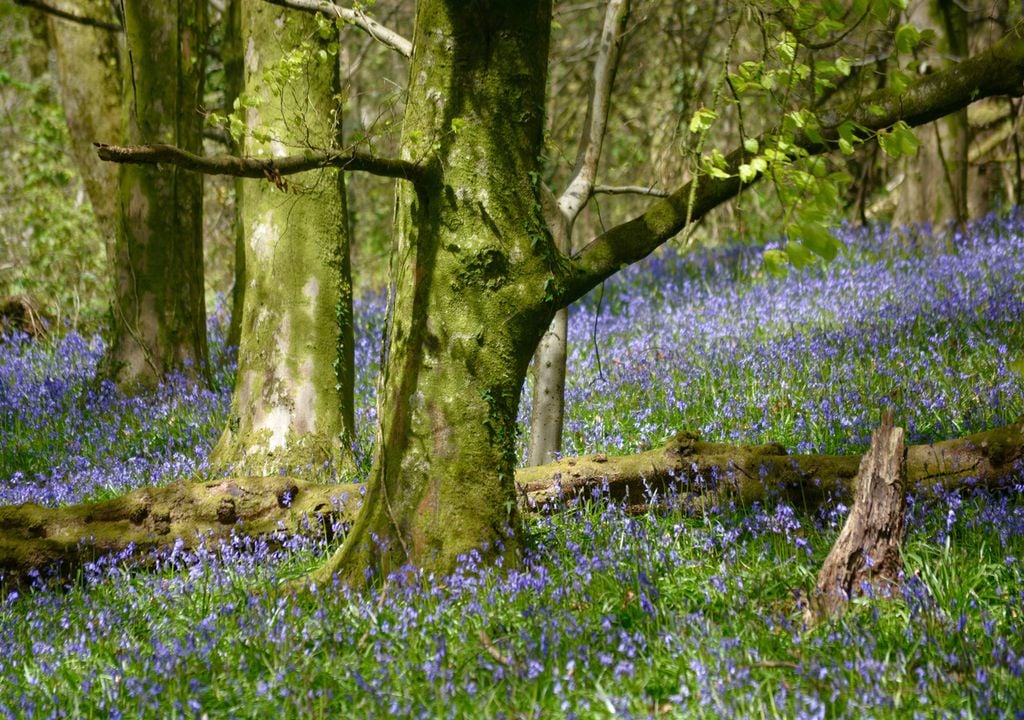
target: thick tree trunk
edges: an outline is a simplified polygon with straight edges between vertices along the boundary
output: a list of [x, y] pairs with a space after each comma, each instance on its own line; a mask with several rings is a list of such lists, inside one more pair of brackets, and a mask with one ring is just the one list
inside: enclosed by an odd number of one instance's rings
[[[250, 535], [299, 530], [306, 515], [314, 528], [353, 520], [367, 486], [319, 483], [279, 476], [266, 478], [227, 478], [207, 483], [180, 482], [161, 488], [144, 488], [106, 502], [47, 509], [33, 504], [0, 507], [0, 574], [16, 577], [35, 567], [61, 560], [72, 562], [133, 544], [142, 549], [181, 542], [191, 548], [200, 536], [227, 537], [233, 532]], [[570, 458], [545, 466], [520, 469], [516, 473], [517, 504], [521, 512], [553, 511], [576, 498], [589, 498], [593, 492], [605, 490], [610, 497], [637, 507], [649, 504], [651, 491], [680, 493], [682, 500], [751, 502], [777, 496], [810, 509], [828, 495], [849, 501], [854, 490], [861, 456], [786, 455], [781, 447], [732, 445], [705, 442], [691, 434], [681, 433], [657, 449], [626, 457], [591, 456]], [[1017, 473], [1024, 454], [1024, 419], [1012, 425], [937, 443], [906, 448], [907, 491], [924, 493], [930, 489], [994, 487]]]
[[[329, 478], [346, 475], [353, 470], [351, 447], [354, 421], [354, 377], [351, 281], [343, 174], [333, 167], [301, 174], [279, 184], [249, 180], [243, 194], [246, 282], [236, 384], [228, 424], [211, 458], [212, 466], [235, 474], [264, 475], [291, 473]], [[247, 112], [248, 135], [243, 152], [248, 156], [279, 156], [310, 144], [317, 149], [332, 148], [339, 133], [336, 122], [337, 66], [329, 56], [319, 60], [314, 48], [304, 70], [280, 87], [272, 79], [275, 68], [305, 43], [320, 43], [315, 20], [310, 15], [292, 13], [259, 0], [244, 0], [242, 21], [249, 48], [246, 54], [246, 92], [260, 101]], [[307, 119], [303, 125], [294, 123], [299, 116]], [[267, 143], [254, 138], [268, 136]]]
[[439, 0], [419, 2], [401, 157], [430, 165], [430, 175], [415, 187], [400, 187], [392, 271], [391, 323], [379, 397], [377, 453], [362, 511], [342, 549], [319, 571], [321, 578], [339, 570], [351, 583], [365, 582], [367, 567], [386, 573], [410, 563], [441, 575], [454, 569], [461, 554], [473, 550], [515, 561], [519, 539], [514, 478], [517, 405], [530, 357], [556, 308], [543, 299], [558, 289], [557, 258], [543, 220], [532, 172], [541, 153], [550, 10], [548, 2], [477, 1], [457, 4]]
[[[155, 385], [173, 368], [200, 377], [207, 373], [207, 348], [203, 272], [202, 213], [202, 176], [179, 169], [126, 165], [120, 168], [117, 196], [119, 205], [116, 240], [116, 266], [113, 339], [107, 357], [108, 370], [121, 386]], [[203, 118], [199, 111], [203, 95], [205, 67], [206, 0], [182, 0], [176, 4], [129, 0], [121, 4], [124, 10], [126, 51], [121, 63], [125, 134], [130, 143], [166, 142], [194, 152], [201, 151]]]
[[907, 468], [903, 429], [894, 426], [891, 410], [883, 414], [883, 423], [873, 434], [869, 451], [860, 462], [853, 505], [841, 532], [825, 561], [818, 576], [815, 595], [811, 600], [811, 619], [821, 620], [837, 612], [853, 597], [863, 594], [867, 586], [884, 593], [890, 593], [898, 586], [903, 565], [901, 553], [905, 530]]
[[[47, 21], [61, 103], [68, 127], [72, 151], [106, 247], [108, 261], [113, 261], [117, 206], [116, 188], [118, 173], [117, 167], [98, 159], [93, 147], [93, 142], [122, 142], [122, 120], [118, 56], [119, 34], [111, 30], [89, 27], [50, 15]], [[75, 6], [79, 12], [90, 17], [113, 20], [110, 3], [99, 0], [81, 0]]]

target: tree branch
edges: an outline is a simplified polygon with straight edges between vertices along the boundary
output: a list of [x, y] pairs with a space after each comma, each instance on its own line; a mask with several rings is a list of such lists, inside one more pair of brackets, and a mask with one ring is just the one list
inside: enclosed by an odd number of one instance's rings
[[574, 175], [569, 184], [558, 200], [558, 208], [566, 219], [570, 233], [573, 223], [591, 196], [604, 139], [611, 100], [611, 93], [624, 36], [625, 27], [629, 12], [629, 0], [609, 0], [606, 11], [599, 49], [593, 72], [590, 101], [579, 144]]
[[[889, 127], [901, 120], [912, 126], [918, 126], [949, 114], [978, 100], [997, 95], [1019, 96], [1024, 94], [1024, 25], [1023, 21], [991, 48], [948, 69], [922, 77], [901, 94], [885, 88], [860, 99], [853, 105], [819, 114], [823, 142], [816, 142], [806, 136], [796, 138], [796, 145], [813, 155], [833, 150], [838, 139], [838, 127], [844, 120], [852, 120], [870, 133]], [[563, 305], [569, 304], [624, 266], [641, 260], [685, 227], [689, 211], [690, 222], [696, 222], [714, 208], [733, 197], [759, 177], [744, 185], [736, 175], [739, 165], [750, 157], [740, 146], [727, 156], [725, 171], [732, 176], [721, 180], [702, 173], [649, 208], [646, 212], [600, 235], [583, 248], [573, 259], [573, 273], [560, 300]], [[691, 184], [697, 183], [690, 208]]]
[[595, 185], [592, 190], [592, 194], [633, 194], [650, 196], [663, 198], [670, 196], [667, 191], [651, 187], [633, 185], [623, 186]]
[[114, 32], [121, 32], [123, 28], [118, 24], [90, 17], [78, 15], [46, 4], [38, 0], [13, 0], [16, 5], [32, 8], [53, 16], [82, 25]]
[[207, 157], [196, 155], [172, 145], [160, 144], [133, 146], [118, 146], [94, 143], [100, 159], [111, 162], [135, 164], [167, 164], [206, 174], [253, 178], [265, 178], [277, 183], [280, 177], [326, 167], [336, 167], [345, 171], [363, 171], [372, 174], [417, 182], [426, 176], [426, 168], [415, 163], [393, 158], [382, 158], [353, 150], [346, 152], [321, 152], [264, 159], [226, 155]]
[[344, 8], [326, 0], [264, 0], [270, 4], [290, 9], [313, 13], [321, 13], [327, 16], [332, 16], [352, 24], [365, 32], [380, 43], [394, 50], [405, 57], [411, 57], [412, 51], [412, 44], [408, 39], [385, 27], [367, 15], [363, 10]]

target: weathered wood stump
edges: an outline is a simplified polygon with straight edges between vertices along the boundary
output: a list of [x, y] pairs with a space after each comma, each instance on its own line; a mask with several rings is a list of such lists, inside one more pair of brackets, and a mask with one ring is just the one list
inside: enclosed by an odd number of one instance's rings
[[872, 435], [870, 448], [860, 462], [853, 505], [846, 522], [819, 573], [810, 608], [810, 620], [815, 621], [824, 619], [842, 608], [850, 598], [863, 593], [869, 587], [883, 593], [891, 592], [898, 584], [902, 568], [901, 548], [905, 533], [907, 465], [903, 429], [894, 426], [892, 410], [883, 411], [881, 425]]

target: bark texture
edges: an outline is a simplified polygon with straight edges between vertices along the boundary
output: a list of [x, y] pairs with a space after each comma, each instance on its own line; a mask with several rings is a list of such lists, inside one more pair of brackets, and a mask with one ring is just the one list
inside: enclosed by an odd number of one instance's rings
[[[91, 145], [96, 141], [119, 142], [122, 138], [120, 75], [118, 60], [119, 33], [87, 26], [53, 16], [48, 16], [48, 31], [58, 87], [71, 142], [71, 149], [81, 176], [102, 236], [107, 244], [107, 259], [113, 260], [117, 207], [117, 167], [98, 159]], [[80, 0], [75, 8], [88, 17], [113, 20], [110, 3], [99, 0]]]
[[[181, 542], [189, 548], [202, 533], [224, 538], [232, 532], [255, 535], [300, 529], [305, 515], [313, 519], [313, 527], [354, 520], [367, 485], [313, 483], [297, 477], [230, 478], [202, 483], [183, 481], [159, 488], [144, 488], [110, 501], [50, 509], [31, 504], [0, 507], [0, 571], [15, 579], [30, 569], [60, 560], [71, 561], [125, 548], [130, 542], [143, 549]], [[855, 490], [861, 456], [786, 455], [781, 447], [773, 445], [750, 446], [709, 443], [683, 432], [658, 448], [632, 456], [608, 457], [602, 454], [567, 459], [545, 466], [520, 469], [516, 474], [517, 503], [521, 512], [551, 511], [599, 491], [635, 507], [649, 503], [651, 491], [680, 493], [682, 498], [691, 500], [751, 502], [777, 496], [811, 509], [827, 495], [849, 500]], [[909, 493], [942, 488], [998, 487], [1007, 477], [1019, 476], [1024, 455], [1024, 419], [1012, 425], [937, 443], [907, 447], [905, 468]]]
[[541, 213], [533, 172], [541, 152], [550, 6], [545, 0], [528, 1], [419, 2], [402, 141], [402, 160], [426, 163], [430, 177], [413, 187], [403, 184], [398, 194], [388, 337], [379, 393], [377, 453], [363, 509], [343, 547], [317, 574], [328, 577], [337, 570], [353, 583], [365, 582], [367, 567], [387, 573], [409, 563], [442, 575], [455, 567], [461, 554], [473, 550], [515, 561], [519, 538], [514, 478], [517, 405], [529, 360], [555, 309], [544, 297], [553, 297], [561, 270]]
[[[354, 375], [351, 280], [343, 173], [334, 168], [323, 168], [276, 183], [248, 181], [242, 195], [246, 283], [236, 381], [228, 423], [212, 456], [213, 467], [253, 476], [289, 473], [330, 478], [348, 474], [353, 468], [352, 456]], [[249, 132], [242, 149], [247, 156], [280, 156], [304, 147], [331, 148], [339, 134], [335, 102], [338, 85], [337, 66], [329, 56], [319, 59], [317, 25], [311, 16], [291, 13], [258, 0], [242, 0], [242, 22], [246, 39], [245, 68], [247, 94], [259, 100], [258, 106], [247, 110], [246, 122]], [[274, 71], [305, 43], [312, 43], [311, 57], [299, 73], [280, 85], [272, 79]]]
[[[204, 376], [208, 368], [203, 271], [202, 214], [202, 177], [180, 169], [127, 165], [120, 168], [117, 193], [118, 211], [115, 261], [116, 267], [113, 336], [107, 359], [108, 371], [122, 387], [157, 384], [169, 371], [177, 369], [196, 376]], [[121, 64], [123, 78], [122, 95], [126, 139], [132, 143], [165, 142], [195, 152], [201, 150], [203, 118], [199, 111], [203, 95], [205, 70], [206, 0], [182, 0], [172, 3], [127, 0], [123, 3], [126, 47]]]
[[873, 433], [869, 452], [860, 460], [854, 502], [843, 528], [821, 569], [816, 584], [816, 594], [812, 601], [812, 614], [815, 619], [823, 619], [840, 610], [852, 597], [863, 594], [867, 586], [888, 594], [898, 585], [903, 565], [901, 551], [905, 533], [907, 465], [903, 429], [894, 426], [891, 412], [886, 412], [880, 427]]

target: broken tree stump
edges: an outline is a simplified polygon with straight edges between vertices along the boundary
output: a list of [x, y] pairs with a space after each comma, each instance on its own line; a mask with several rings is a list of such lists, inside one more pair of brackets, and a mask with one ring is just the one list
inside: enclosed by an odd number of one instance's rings
[[872, 435], [870, 448], [860, 461], [853, 504], [845, 524], [819, 573], [810, 609], [811, 619], [815, 621], [826, 618], [842, 608], [850, 598], [860, 594], [869, 586], [882, 592], [891, 592], [898, 584], [902, 568], [901, 548], [905, 533], [907, 467], [903, 428], [894, 426], [892, 409], [883, 412], [881, 425]]

